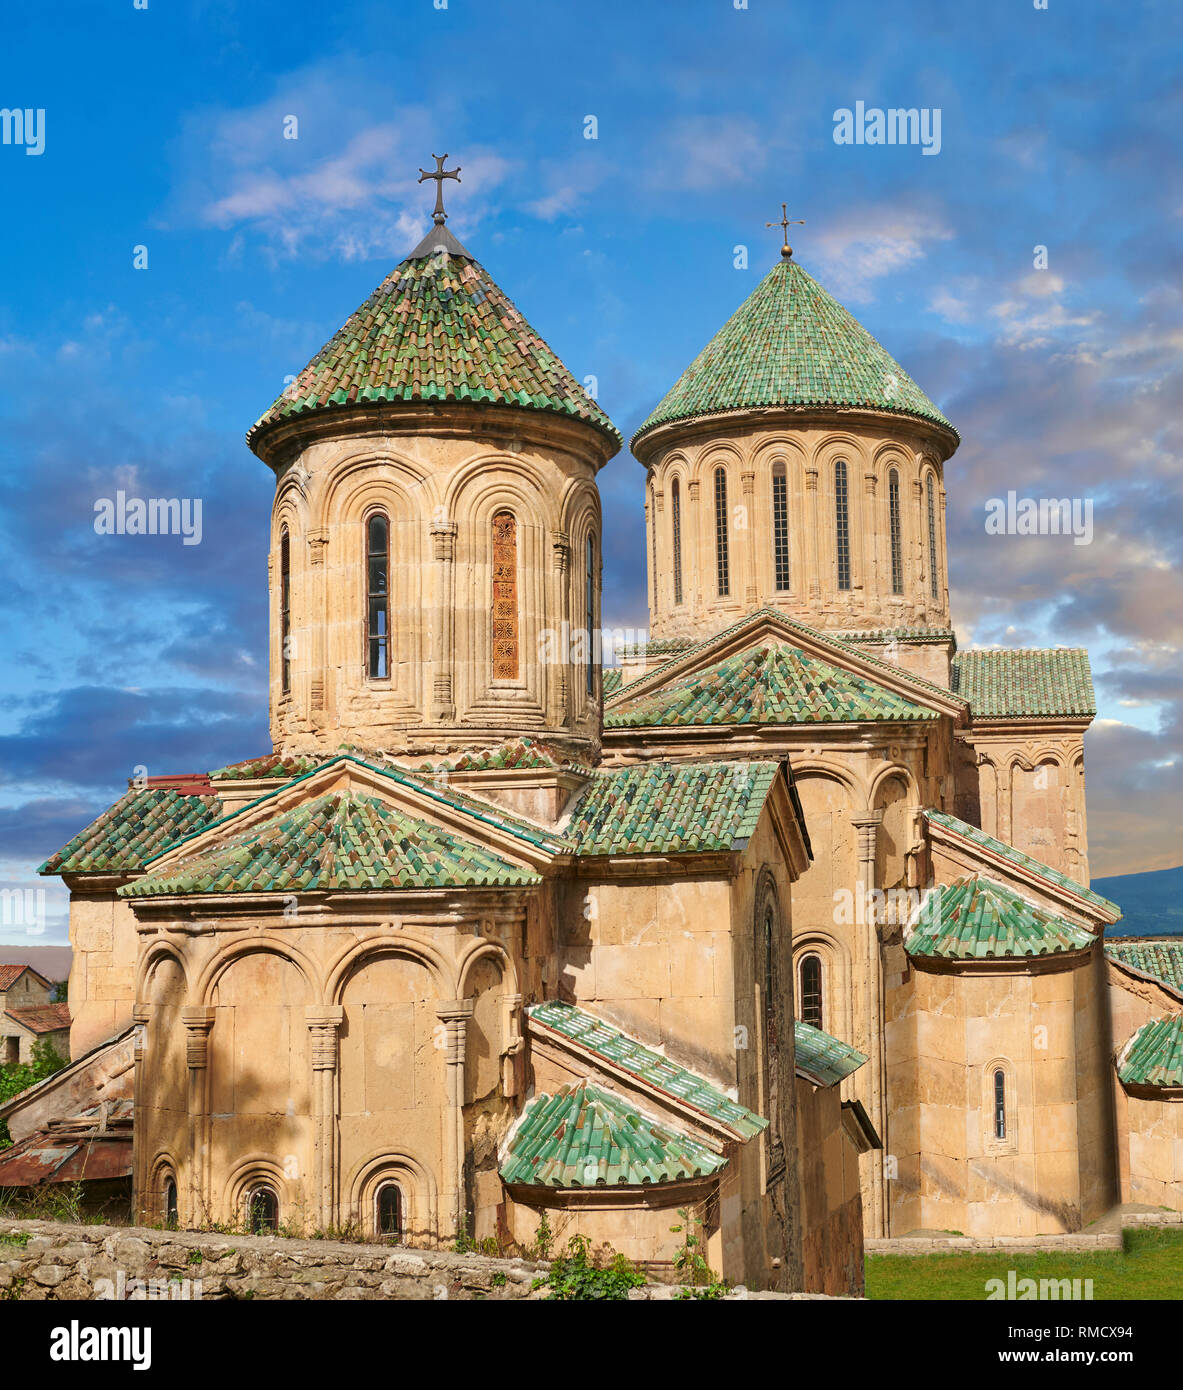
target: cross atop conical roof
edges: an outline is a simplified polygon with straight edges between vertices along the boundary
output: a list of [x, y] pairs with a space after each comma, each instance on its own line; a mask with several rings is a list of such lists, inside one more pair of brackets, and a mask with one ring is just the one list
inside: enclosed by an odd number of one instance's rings
[[394, 269], [247, 433], [247, 443], [258, 452], [259, 439], [273, 427], [315, 412], [373, 404], [455, 402], [509, 406], [557, 414], [593, 426], [609, 439], [614, 454], [622, 442], [616, 427], [486, 271], [443, 224], [434, 225], [416, 249]]
[[790, 256], [783, 257], [693, 361], [634, 436], [633, 444], [661, 424], [747, 409], [825, 407], [887, 411], [919, 418], [956, 434], [951, 424], [877, 340]]

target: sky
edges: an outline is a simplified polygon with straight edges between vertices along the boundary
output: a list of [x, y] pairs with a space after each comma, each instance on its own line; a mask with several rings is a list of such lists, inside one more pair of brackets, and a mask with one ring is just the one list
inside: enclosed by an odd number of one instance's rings
[[[243, 444], [245, 430], [428, 228], [434, 188], [416, 179], [445, 150], [463, 178], [448, 188], [449, 224], [579, 378], [595, 376], [599, 401], [627, 437], [778, 257], [780, 202], [788, 201], [797, 259], [871, 330], [956, 425], [964, 442], [946, 468], [951, 599], [960, 646], [1082, 645], [1091, 651], [1100, 715], [1085, 739], [1093, 874], [1129, 873], [1178, 865], [1183, 761], [1181, 439], [1183, 36], [1177, 4], [999, 0], [988, 5], [727, 0], [569, 5], [547, 0], [405, 0], [325, 5], [263, 0], [46, 0], [9, 9], [0, 67], [0, 107], [45, 112], [35, 134], [0, 145], [4, 279], [0, 322], [0, 889], [47, 891], [37, 942], [65, 941], [65, 892], [35, 867], [124, 790], [128, 776], [204, 770], [267, 751], [266, 553], [273, 475]], [[602, 473], [606, 626], [645, 628], [642, 470], [625, 448]], [[95, 533], [95, 502], [126, 495], [202, 500], [202, 540]], [[986, 502], [1013, 489], [1020, 497], [1070, 497], [1093, 507], [1092, 538], [987, 534]], [[856, 106], [940, 111], [940, 146], [835, 143], [835, 113]]]

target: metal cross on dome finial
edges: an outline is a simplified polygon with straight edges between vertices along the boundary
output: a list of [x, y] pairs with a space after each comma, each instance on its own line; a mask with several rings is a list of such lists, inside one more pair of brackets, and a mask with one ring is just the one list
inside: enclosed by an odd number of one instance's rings
[[787, 219], [787, 204], [782, 201], [782, 218], [777, 222], [767, 222], [766, 227], [780, 226], [783, 230], [783, 244], [781, 250], [782, 257], [786, 259], [790, 258], [792, 254], [792, 249], [788, 242], [788, 226], [793, 225], [805, 225], [803, 219], [793, 220]]
[[460, 182], [461, 165], [451, 171], [444, 170], [444, 165], [448, 157], [447, 153], [442, 156], [438, 156], [433, 153], [432, 157], [436, 162], [437, 167], [435, 171], [429, 172], [419, 168], [420, 178], [417, 182], [421, 183], [426, 179], [432, 179], [436, 181], [436, 201], [433, 216], [434, 224], [443, 225], [446, 221], [447, 214], [444, 210], [442, 189], [444, 179], [453, 178]]

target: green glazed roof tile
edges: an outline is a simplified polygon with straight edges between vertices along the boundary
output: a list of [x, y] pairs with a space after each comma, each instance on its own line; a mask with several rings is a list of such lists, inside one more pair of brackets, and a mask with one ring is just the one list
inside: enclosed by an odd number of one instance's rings
[[1183, 1087], [1183, 1014], [1175, 1014], [1146, 1024], [1137, 1031], [1122, 1050], [1117, 1063], [1119, 1077], [1123, 1083], [1159, 1087]]
[[937, 887], [926, 894], [915, 921], [905, 933], [904, 946], [910, 955], [965, 960], [1044, 956], [1087, 948], [1096, 939], [1089, 931], [1032, 904], [1001, 884], [975, 876]]
[[148, 788], [129, 791], [40, 866], [39, 873], [49, 875], [83, 872], [134, 872], [171, 845], [217, 821], [221, 813], [221, 802], [215, 794], [186, 794], [167, 788]]
[[478, 262], [455, 243], [453, 254], [413, 254], [399, 264], [247, 433], [250, 445], [270, 426], [316, 412], [360, 403], [471, 402], [520, 407], [559, 415], [594, 426], [618, 448], [622, 439], [611, 421]]
[[574, 806], [565, 834], [579, 856], [669, 853], [714, 853], [742, 849], [753, 834], [779, 766], [777, 762], [738, 761], [703, 763], [648, 762], [594, 773]]
[[870, 333], [793, 260], [781, 259], [682, 374], [634, 436], [633, 443], [660, 424], [763, 406], [865, 408], [913, 416], [954, 431], [944, 416]]
[[603, 698], [607, 699], [621, 688], [623, 675], [622, 669], [618, 667], [602, 669], [602, 688]]
[[290, 779], [313, 770], [326, 760], [323, 756], [315, 754], [286, 756], [273, 753], [246, 760], [217, 769], [209, 774], [212, 780]]
[[996, 854], [1014, 864], [1036, 874], [1048, 882], [1066, 890], [1108, 913], [1121, 915], [1118, 906], [1075, 880], [947, 812], [929, 809], [924, 812], [928, 821], [953, 832], [965, 839]]
[[469, 751], [453, 758], [434, 763], [424, 763], [416, 770], [422, 774], [437, 774], [441, 769], [447, 771], [488, 771], [505, 769], [552, 770], [568, 770], [587, 771], [588, 769], [545, 742], [527, 738], [517, 738], [503, 742], [488, 749]]
[[829, 1086], [835, 1084], [854, 1072], [868, 1060], [866, 1055], [817, 1028], [799, 1020], [794, 1022], [795, 1050], [795, 1070], [817, 1084]]
[[648, 1118], [623, 1099], [585, 1080], [532, 1098], [509, 1140], [507, 1155], [499, 1173], [506, 1183], [561, 1188], [640, 1186], [674, 1182], [712, 1174], [725, 1165], [724, 1157], [686, 1134]]
[[559, 1000], [531, 1006], [527, 1011], [531, 1027], [551, 1030], [577, 1043], [595, 1058], [619, 1068], [641, 1081], [693, 1108], [731, 1131], [738, 1139], [747, 1140], [768, 1126], [766, 1120], [731, 1099], [721, 1089], [589, 1013]]
[[973, 715], [978, 718], [1067, 716], [1092, 718], [1097, 712], [1087, 652], [1083, 649], [1055, 648], [1051, 649], [1015, 649], [965, 650], [953, 656], [951, 688], [970, 702]]
[[1118, 963], [1150, 976], [1183, 995], [1183, 938], [1163, 938], [1151, 940], [1128, 940], [1118, 938], [1106, 940], [1105, 954]]
[[331, 792], [255, 825], [224, 842], [143, 876], [118, 891], [128, 897], [242, 892], [269, 893], [384, 890], [462, 886], [522, 886], [540, 882], [540, 876], [515, 865], [479, 845], [410, 816], [376, 798], [352, 792]]
[[727, 724], [810, 724], [823, 722], [906, 721], [937, 719], [939, 712], [914, 703], [870, 681], [783, 643], [767, 641], [714, 665], [694, 672], [668, 686], [614, 702], [604, 721], [606, 728], [693, 726]]

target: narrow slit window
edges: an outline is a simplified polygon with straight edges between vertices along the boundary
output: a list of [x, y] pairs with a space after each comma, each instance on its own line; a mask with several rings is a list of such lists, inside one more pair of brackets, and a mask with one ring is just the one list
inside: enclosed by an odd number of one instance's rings
[[402, 1200], [400, 1188], [391, 1182], [379, 1188], [376, 1203], [376, 1222], [378, 1235], [396, 1239], [402, 1235]]
[[1005, 1073], [1001, 1068], [994, 1072], [994, 1135], [997, 1140], [1005, 1140], [1007, 1136], [1007, 1126], [1005, 1084]]
[[247, 1203], [247, 1227], [250, 1234], [263, 1235], [274, 1233], [278, 1226], [279, 1204], [275, 1193], [270, 1187], [262, 1186], [251, 1191]]
[[680, 482], [676, 477], [671, 484], [671, 501], [674, 601], [675, 605], [681, 605], [683, 601], [683, 584], [681, 542], [681, 517]]
[[598, 645], [595, 618], [595, 534], [589, 533], [587, 540], [586, 553], [585, 615], [588, 638], [586, 676], [586, 692], [589, 697], [593, 695], [595, 690], [595, 674]]
[[290, 599], [290, 543], [288, 531], [286, 527], [281, 531], [280, 550], [280, 624], [281, 646], [281, 687], [284, 694], [289, 693], [291, 686], [291, 622]]
[[650, 591], [654, 607], [656, 611], [658, 591], [657, 546], [656, 532], [657, 526], [656, 498], [651, 482], [649, 488], [649, 503], [648, 507], [651, 575], [651, 586]]
[[903, 579], [899, 475], [897, 470], [893, 469], [889, 473], [889, 512], [892, 590], [893, 594], [899, 595], [903, 593]]
[[375, 512], [369, 516], [366, 525], [367, 547], [367, 669], [371, 679], [385, 679], [390, 675], [389, 576], [389, 522], [385, 513]]
[[788, 517], [787, 482], [785, 466], [777, 463], [773, 468], [772, 487], [775, 588], [782, 591], [790, 588], [789, 532]]
[[727, 484], [725, 468], [719, 467], [714, 473], [717, 580], [718, 597], [729, 597], [729, 559]]
[[178, 1198], [176, 1182], [172, 1176], [168, 1176], [165, 1181], [164, 1188], [164, 1219], [168, 1228], [175, 1229], [178, 1223]]
[[933, 601], [939, 600], [940, 579], [938, 567], [937, 548], [936, 504], [934, 476], [930, 473], [927, 479], [927, 522], [929, 561], [930, 595]]
[[848, 591], [851, 587], [848, 484], [846, 461], [840, 460], [835, 463], [834, 481], [835, 489], [836, 550], [837, 568], [837, 589]]
[[495, 514], [492, 520], [493, 607], [492, 624], [492, 658], [493, 678], [497, 680], [517, 680], [519, 675], [519, 653], [516, 520], [512, 512], [502, 511]]
[[823, 1025], [823, 1007], [822, 964], [819, 955], [811, 953], [802, 958], [800, 970], [801, 1017], [804, 1022], [820, 1029]]

